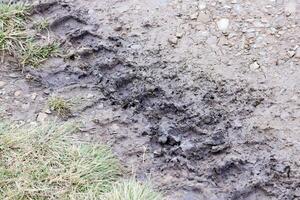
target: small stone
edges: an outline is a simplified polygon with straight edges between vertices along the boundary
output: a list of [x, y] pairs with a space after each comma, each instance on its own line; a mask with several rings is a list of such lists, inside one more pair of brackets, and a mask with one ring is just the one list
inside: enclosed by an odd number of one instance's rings
[[256, 70], [260, 68], [260, 65], [256, 62], [255, 62], [251, 64], [250, 67], [251, 70]]
[[28, 73], [27, 75], [26, 73], [25, 79], [28, 81], [34, 80], [34, 76], [32, 76], [32, 75]]
[[89, 99], [90, 99], [94, 97], [94, 95], [90, 93], [87, 95], [88, 100]]
[[292, 50], [288, 51], [287, 53], [290, 58], [294, 56], [296, 52]]
[[153, 153], [155, 157], [159, 157], [163, 155], [163, 152], [161, 148], [156, 150], [153, 152]]
[[31, 95], [31, 99], [34, 100], [37, 98], [37, 93], [32, 93]]
[[16, 90], [18, 91], [15, 91], [14, 95], [15, 97], [19, 97], [22, 93], [22, 91], [20, 90]]
[[120, 25], [117, 26], [113, 28], [115, 29], [114, 30], [116, 31], [120, 31], [124, 28]]
[[218, 29], [222, 31], [226, 31], [228, 29], [229, 25], [229, 19], [225, 18], [220, 19], [217, 23]]
[[184, 152], [192, 150], [194, 147], [194, 145], [189, 141], [185, 141], [183, 142], [182, 142], [180, 146], [181, 148]]
[[45, 91], [44, 89], [44, 94], [48, 95], [52, 92], [48, 89], [46, 89]]
[[197, 12], [192, 14], [191, 13], [190, 18], [192, 20], [196, 20], [198, 17], [198, 13]]
[[182, 38], [183, 34], [182, 32], [177, 32], [176, 35], [177, 38]]
[[0, 81], [0, 88], [3, 88], [7, 83], [3, 81]]
[[51, 114], [52, 113], [50, 109], [46, 109], [45, 112], [47, 114]]
[[173, 36], [169, 38], [168, 41], [171, 45], [176, 45], [178, 42], [178, 38], [174, 36]]
[[37, 121], [42, 123], [45, 122], [48, 117], [48, 115], [44, 113], [39, 113], [37, 117]]
[[162, 144], [166, 144], [166, 143], [168, 139], [166, 135], [163, 135], [158, 138], [158, 142]]

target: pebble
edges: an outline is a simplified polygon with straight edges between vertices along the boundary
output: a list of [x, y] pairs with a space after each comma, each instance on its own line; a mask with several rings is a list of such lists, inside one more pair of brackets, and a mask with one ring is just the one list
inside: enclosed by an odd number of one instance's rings
[[3, 81], [0, 81], [0, 88], [4, 87], [7, 83]]
[[50, 109], [46, 109], [45, 112], [47, 114], [51, 114], [52, 113]]
[[225, 18], [220, 19], [217, 23], [218, 29], [222, 31], [226, 31], [228, 29], [229, 25], [229, 19]]
[[287, 52], [287, 53], [290, 58], [294, 56], [296, 53], [295, 51], [291, 50]]
[[114, 30], [116, 31], [120, 31], [124, 28], [120, 25], [117, 26], [113, 28], [115, 29]]
[[42, 123], [45, 122], [48, 117], [48, 115], [44, 113], [39, 113], [37, 117], [37, 121]]
[[37, 93], [32, 93], [31, 95], [31, 99], [34, 100], [37, 98]]
[[194, 148], [194, 145], [189, 141], [185, 141], [183, 142], [182, 142], [180, 146], [183, 151], [185, 152], [190, 150]]
[[177, 32], [176, 35], [177, 38], [182, 38], [183, 34], [182, 32]]
[[90, 93], [87, 95], [88, 100], [89, 99], [90, 99], [94, 97], [94, 95]]
[[161, 144], [165, 144], [166, 143], [168, 139], [166, 135], [163, 135], [158, 138], [158, 142]]
[[22, 91], [20, 90], [16, 90], [18, 91], [15, 91], [14, 95], [15, 97], [19, 97], [22, 93]]
[[198, 13], [194, 13], [190, 15], [190, 19], [192, 20], [196, 20], [198, 17]]
[[175, 36], [173, 36], [169, 38], [168, 41], [171, 45], [176, 45], [178, 42], [178, 38]]
[[256, 70], [260, 68], [260, 65], [256, 62], [255, 62], [251, 64], [250, 67], [251, 70]]
[[44, 89], [44, 94], [48, 95], [52, 92], [48, 89], [46, 89], [45, 91]]

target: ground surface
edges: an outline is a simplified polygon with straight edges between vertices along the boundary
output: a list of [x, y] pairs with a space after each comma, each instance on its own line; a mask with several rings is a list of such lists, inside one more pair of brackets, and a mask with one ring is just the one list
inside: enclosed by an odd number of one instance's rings
[[68, 56], [50, 59], [37, 69], [24, 69], [23, 73], [16, 71], [8, 64], [2, 64], [0, 78], [0, 99], [1, 117], [27, 122], [43, 121], [55, 117], [47, 107], [47, 101], [53, 95], [65, 98], [72, 102], [72, 116], [64, 120], [74, 120], [82, 122], [81, 132], [78, 136], [83, 140], [99, 141], [110, 144], [123, 163], [141, 180], [150, 178], [159, 190], [163, 191], [168, 199], [192, 200], [203, 199], [300, 199], [300, 193], [300, 77], [300, 19], [300, 2], [279, 0], [253, 1], [226, 0], [213, 1], [129, 0], [74, 0], [39, 4], [33, 17], [36, 21], [47, 19], [50, 23], [50, 34], [61, 41], [62, 47]]

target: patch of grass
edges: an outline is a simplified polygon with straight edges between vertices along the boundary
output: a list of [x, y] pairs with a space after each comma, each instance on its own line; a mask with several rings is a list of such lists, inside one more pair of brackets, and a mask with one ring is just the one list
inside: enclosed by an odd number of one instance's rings
[[21, 63], [23, 66], [28, 65], [35, 67], [36, 67], [41, 63], [48, 59], [49, 57], [57, 55], [59, 51], [59, 45], [56, 43], [49, 44], [44, 46], [41, 46], [31, 41], [27, 42], [26, 43], [26, 48], [24, 49], [23, 50], [21, 54]]
[[11, 28], [18, 28], [22, 29], [24, 28], [24, 24], [26, 19], [29, 14], [30, 10], [30, 8], [28, 5], [20, 3], [16, 4], [10, 3], [4, 4], [6, 3], [0, 3], [0, 21], [2, 25], [8, 29]]
[[50, 99], [48, 103], [48, 107], [49, 105], [50, 110], [55, 111], [59, 116], [64, 117], [68, 116], [71, 112], [71, 103], [68, 101], [60, 97], [54, 97], [50, 98]]
[[42, 20], [34, 24], [34, 28], [39, 32], [43, 32], [41, 31], [48, 29], [49, 25], [49, 24], [48, 20], [44, 19], [45, 20]]
[[[6, 53], [10, 55], [17, 60], [18, 64], [23, 67], [28, 65], [29, 66], [36, 67], [48, 58], [57, 55], [59, 47], [59, 45], [55, 43], [50, 44], [46, 45], [41, 45], [35, 41], [36, 38], [30, 35], [26, 28], [27, 21], [29, 21], [30, 7], [24, 4], [18, 3], [15, 4], [9, 3], [10, 4], [0, 3], [0, 50], [2, 53], [2, 59]], [[42, 22], [38, 28], [44, 28], [48, 24], [46, 22]]]
[[8, 52], [10, 54], [14, 56], [16, 55], [18, 50], [23, 49], [25, 45], [24, 41], [27, 37], [25, 30], [25, 26], [26, 16], [29, 12], [29, 8], [23, 4], [6, 4], [0, 3], [0, 51], [4, 52]]
[[113, 156], [109, 149], [105, 147], [85, 144], [74, 144], [68, 135], [75, 129], [71, 124], [57, 125], [53, 124], [42, 126], [17, 126], [0, 123], [0, 199], [13, 200], [27, 200], [34, 199], [38, 200], [51, 199], [74, 199], [78, 200], [83, 199], [97, 199], [105, 193], [110, 191], [113, 182], [115, 182], [119, 173], [118, 162]]
[[161, 195], [153, 190], [149, 184], [142, 184], [132, 179], [131, 180], [120, 182], [114, 185], [112, 191], [104, 195], [103, 200], [161, 200], [163, 199]]

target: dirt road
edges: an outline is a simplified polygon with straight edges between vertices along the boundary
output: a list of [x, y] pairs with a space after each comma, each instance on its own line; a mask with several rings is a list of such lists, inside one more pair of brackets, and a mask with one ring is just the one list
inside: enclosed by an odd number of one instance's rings
[[47, 99], [54, 94], [73, 101], [72, 114], [68, 120], [73, 120], [83, 123], [78, 138], [109, 144], [113, 147], [115, 153], [127, 167], [140, 180], [150, 179], [159, 191], [164, 192], [167, 199], [189, 200], [208, 199], [300, 199], [300, 25], [300, 2], [295, 1], [273, 0], [260, 1], [222, 0], [215, 1], [177, 0], [76, 0], [73, 1], [48, 1], [38, 4], [33, 18], [37, 21], [43, 19], [49, 20], [49, 34], [59, 40], [66, 56], [49, 60], [37, 69], [25, 69], [23, 73], [12, 71], [11, 66], [5, 65], [1, 66], [0, 97], [2, 116], [25, 122], [43, 121], [54, 117], [47, 107]]

